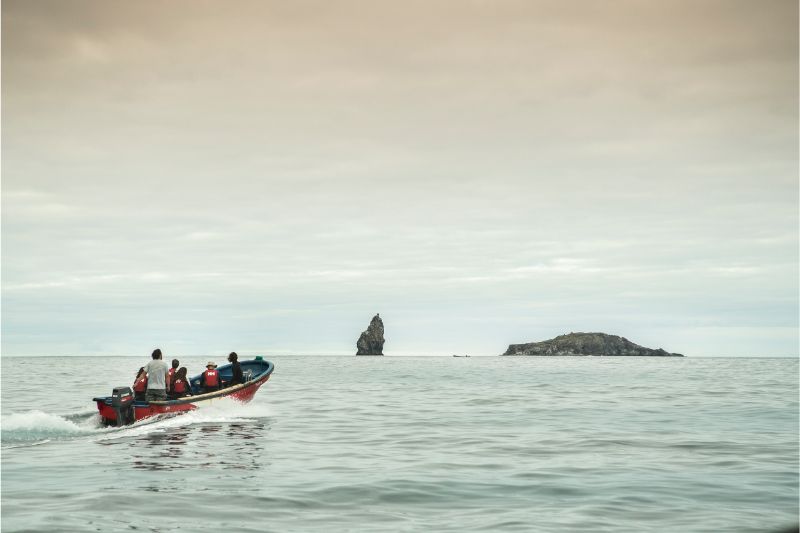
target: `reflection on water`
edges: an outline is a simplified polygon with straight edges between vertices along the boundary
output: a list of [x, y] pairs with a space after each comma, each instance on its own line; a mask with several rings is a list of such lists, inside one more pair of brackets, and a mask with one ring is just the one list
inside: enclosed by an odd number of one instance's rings
[[249, 424], [238, 423], [230, 424], [227, 428], [227, 450], [223, 462], [228, 468], [245, 469], [253, 469], [268, 466], [269, 462], [264, 451], [264, 439], [261, 438], [269, 428], [261, 422]]
[[203, 468], [246, 469], [262, 468], [269, 463], [264, 461], [265, 439], [270, 426], [262, 422], [239, 422], [235, 423], [210, 423], [172, 428], [149, 433], [129, 443], [133, 468], [157, 471], [199, 467]]
[[200, 431], [203, 433], [215, 433], [219, 431], [220, 431], [221, 427], [220, 425], [205, 425], [200, 427]]
[[170, 470], [175, 468], [175, 460], [183, 455], [183, 448], [187, 443], [191, 431], [190, 427], [181, 427], [162, 432], [149, 433], [130, 444], [132, 451], [134, 467], [152, 470]]
[[[229, 424], [227, 433], [229, 437], [236, 438], [247, 441], [253, 441], [263, 434], [265, 427], [265, 423], [257, 423], [248, 424], [238, 423]], [[244, 445], [252, 445], [256, 442], [245, 442]]]

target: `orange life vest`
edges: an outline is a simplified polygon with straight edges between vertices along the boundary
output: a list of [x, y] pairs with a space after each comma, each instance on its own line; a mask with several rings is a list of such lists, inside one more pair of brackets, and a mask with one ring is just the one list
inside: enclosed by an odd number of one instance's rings
[[186, 391], [186, 382], [183, 380], [179, 380], [175, 382], [174, 381], [173, 390], [176, 393], [182, 393]]
[[219, 378], [218, 371], [215, 369], [209, 369], [204, 372], [205, 376], [205, 386], [210, 387], [214, 387], [218, 386]]
[[133, 390], [136, 392], [145, 392], [147, 387], [148, 378], [145, 375], [144, 377], [137, 379], [134, 384]]
[[173, 378], [176, 371], [176, 369], [172, 368], [171, 367], [168, 371], [168, 376], [170, 380], [170, 382]]

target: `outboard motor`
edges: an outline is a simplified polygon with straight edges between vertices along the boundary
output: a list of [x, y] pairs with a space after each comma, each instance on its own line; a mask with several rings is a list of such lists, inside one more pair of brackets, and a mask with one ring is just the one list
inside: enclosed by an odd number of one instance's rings
[[112, 406], [116, 415], [117, 426], [129, 425], [135, 422], [134, 405], [134, 396], [131, 387], [115, 387], [112, 392]]

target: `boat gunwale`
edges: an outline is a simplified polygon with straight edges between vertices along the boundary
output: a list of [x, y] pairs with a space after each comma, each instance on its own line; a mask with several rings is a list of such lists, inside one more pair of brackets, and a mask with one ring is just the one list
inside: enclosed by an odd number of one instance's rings
[[[258, 374], [246, 382], [207, 393], [187, 396], [172, 400], [135, 401], [134, 402], [134, 407], [163, 406], [181, 405], [198, 401], [210, 400], [219, 397], [224, 397], [261, 383], [270, 377], [274, 369], [274, 364], [266, 360], [259, 361], [267, 364], [267, 367], [262, 373]], [[109, 405], [111, 401], [111, 396], [95, 397], [92, 401], [102, 401]], [[251, 360], [246, 362], [255, 362], [258, 360]]]

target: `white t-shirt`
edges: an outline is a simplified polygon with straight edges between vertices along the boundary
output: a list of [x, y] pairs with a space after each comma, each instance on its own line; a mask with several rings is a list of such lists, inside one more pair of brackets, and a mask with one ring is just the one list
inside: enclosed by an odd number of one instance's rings
[[147, 386], [148, 390], [166, 390], [166, 375], [168, 370], [165, 362], [159, 358], [152, 360], [144, 367], [148, 377], [148, 384]]

